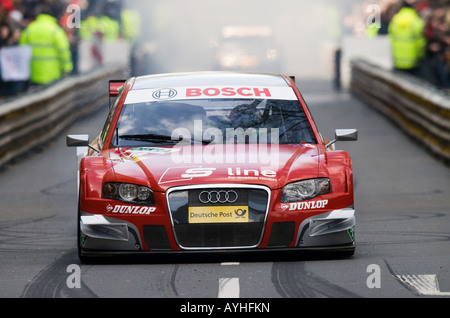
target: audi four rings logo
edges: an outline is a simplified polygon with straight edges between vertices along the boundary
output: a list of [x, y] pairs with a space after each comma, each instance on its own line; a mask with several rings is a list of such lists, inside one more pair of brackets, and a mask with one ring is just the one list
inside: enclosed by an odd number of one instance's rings
[[221, 190], [217, 191], [202, 191], [199, 195], [199, 200], [200, 202], [205, 204], [209, 203], [213, 204], [220, 203], [235, 203], [238, 199], [238, 195], [236, 191], [231, 190], [225, 191], [227, 190]]

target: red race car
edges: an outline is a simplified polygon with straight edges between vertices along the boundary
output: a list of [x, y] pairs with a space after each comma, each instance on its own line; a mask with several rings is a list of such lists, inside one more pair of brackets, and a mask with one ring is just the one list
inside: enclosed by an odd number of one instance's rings
[[120, 82], [110, 81], [110, 96], [115, 97], [100, 135], [90, 142], [87, 135], [67, 135], [67, 146], [78, 147], [79, 167], [79, 210], [78, 247], [80, 259], [85, 261], [104, 256], [131, 254], [185, 253], [206, 251], [221, 252], [296, 250], [336, 251], [351, 256], [355, 249], [354, 231], [355, 227], [352, 162], [347, 152], [334, 149], [334, 142], [341, 140], [357, 140], [356, 129], [338, 129], [334, 140], [327, 142], [318, 131], [305, 102], [291, 77], [276, 75], [224, 72], [199, 72], [154, 75], [139, 77]]

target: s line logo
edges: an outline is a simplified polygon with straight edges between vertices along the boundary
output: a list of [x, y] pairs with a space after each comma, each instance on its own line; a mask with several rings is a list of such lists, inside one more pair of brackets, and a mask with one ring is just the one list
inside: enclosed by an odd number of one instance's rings
[[187, 172], [181, 175], [182, 178], [187, 178], [191, 179], [195, 177], [206, 177], [211, 175], [216, 169], [217, 168], [192, 168], [185, 171]]
[[173, 182], [191, 180], [194, 178], [203, 177], [207, 177], [211, 175], [216, 169], [216, 168], [190, 167], [192, 168], [180, 167], [173, 167], [169, 168], [164, 172], [159, 181], [159, 184], [169, 183]]

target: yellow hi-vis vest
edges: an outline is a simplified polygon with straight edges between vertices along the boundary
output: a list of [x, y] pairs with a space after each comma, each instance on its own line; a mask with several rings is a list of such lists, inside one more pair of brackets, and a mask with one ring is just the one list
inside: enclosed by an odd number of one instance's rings
[[111, 41], [118, 40], [120, 33], [120, 27], [118, 22], [113, 19], [112, 19], [107, 16], [101, 16], [98, 20], [98, 31], [100, 31], [103, 35], [103, 39], [106, 41]]
[[66, 33], [58, 24], [56, 18], [45, 14], [41, 14], [21, 33], [20, 44], [25, 45], [30, 45], [32, 48], [31, 71], [31, 82], [39, 84], [46, 84], [52, 82], [61, 78], [63, 73], [68, 73], [72, 71], [73, 67], [72, 58], [70, 50], [70, 45]]
[[389, 26], [389, 36], [392, 48], [394, 67], [400, 69], [411, 69], [419, 66], [420, 60], [425, 56], [425, 50], [426, 40], [423, 33], [424, 29], [424, 23], [413, 8], [404, 7], [394, 16]]
[[139, 12], [135, 10], [127, 10], [121, 10], [122, 32], [122, 36], [129, 41], [134, 44], [140, 36], [141, 29], [141, 25], [142, 21]]
[[97, 17], [93, 16], [91, 16], [81, 22], [81, 26], [79, 31], [80, 35], [80, 37], [84, 40], [91, 40], [92, 36], [95, 32], [99, 31], [99, 25], [98, 27], [99, 22]]

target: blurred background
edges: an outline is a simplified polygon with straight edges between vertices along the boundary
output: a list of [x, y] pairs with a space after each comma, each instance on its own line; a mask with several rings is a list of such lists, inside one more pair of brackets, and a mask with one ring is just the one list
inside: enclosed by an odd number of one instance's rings
[[167, 1], [153, 1], [149, 3], [142, 1], [128, 1], [127, 5], [138, 8], [149, 27], [144, 27], [141, 39], [145, 43], [153, 43], [157, 52], [155, 61], [162, 71], [182, 71], [219, 69], [224, 70], [240, 70], [287, 73], [302, 76], [326, 76], [330, 69], [332, 58], [331, 52], [345, 31], [342, 17], [351, 10], [351, 1], [332, 1], [284, 0], [276, 3], [270, 0], [254, 1], [250, 0], [244, 1], [237, 0], [223, 1], [194, 0], [188, 1], [171, 0]]
[[[318, 0], [281, 0], [277, 2], [265, 0], [56, 0], [1, 0], [0, 14], [1, 30], [0, 49], [18, 45], [21, 34], [39, 13], [40, 4], [49, 3], [53, 9], [52, 14], [66, 31], [72, 50], [73, 68], [72, 75], [88, 72], [105, 65], [126, 62], [129, 66], [129, 76], [170, 72], [208, 70], [237, 70], [282, 73], [310, 79], [335, 79], [337, 71], [344, 81], [348, 76], [346, 69], [349, 60], [358, 54], [384, 67], [391, 68], [391, 53], [387, 33], [387, 27], [392, 17], [400, 8], [403, 0]], [[410, 0], [426, 25], [429, 52], [438, 45], [439, 52], [444, 52], [445, 73], [448, 68], [447, 46], [450, 41], [450, 0]], [[26, 80], [17, 85], [9, 80], [4, 66], [0, 93], [2, 97], [9, 96], [22, 92], [29, 87]], [[376, 22], [375, 32], [368, 32]]]
[[325, 0], [319, 1], [297, 0], [284, 0], [277, 2], [266, 0], [217, 0], [213, 1], [203, 0], [193, 0], [187, 1], [170, 0], [166, 1], [126, 1], [125, 6], [139, 10], [143, 17], [144, 25], [141, 36], [142, 43], [152, 44], [155, 51], [155, 63], [161, 67], [160, 71], [223, 70], [240, 70], [284, 73], [307, 77], [329, 77], [333, 64], [333, 51], [338, 45], [345, 34], [352, 33], [358, 19], [363, 23], [365, 12], [357, 7], [364, 5], [359, 1], [349, 0], [339, 1]]

